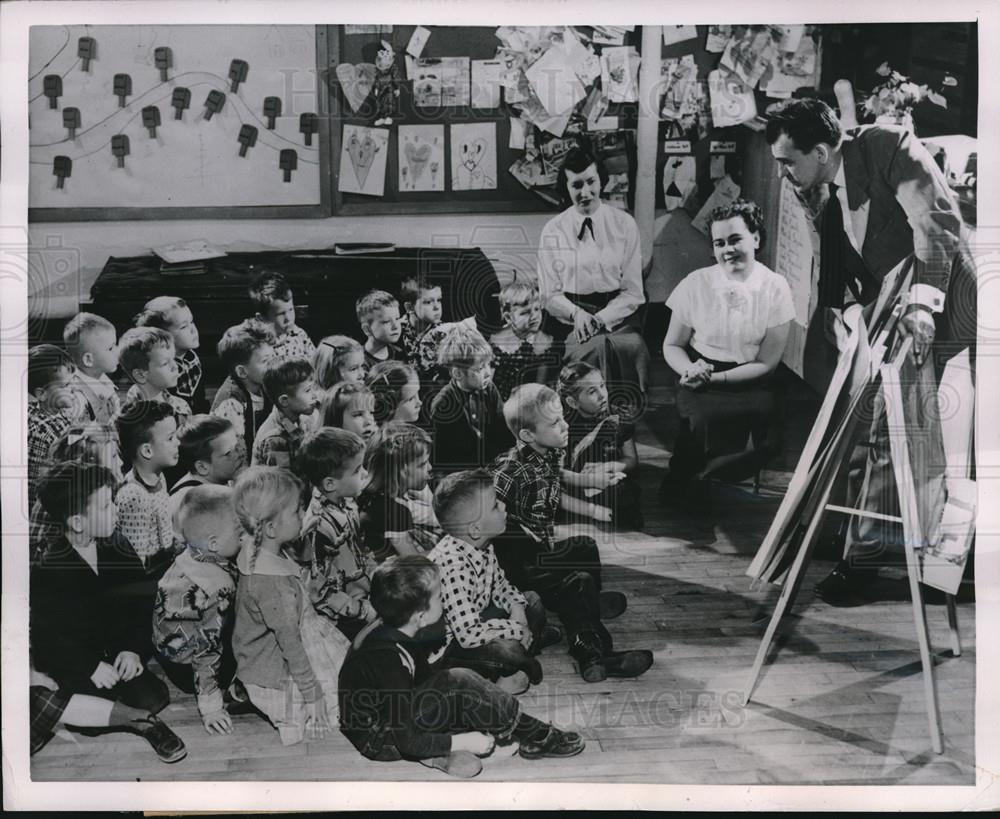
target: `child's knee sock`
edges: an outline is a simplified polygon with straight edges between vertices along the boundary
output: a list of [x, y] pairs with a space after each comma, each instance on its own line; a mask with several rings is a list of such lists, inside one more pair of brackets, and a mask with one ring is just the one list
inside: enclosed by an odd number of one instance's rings
[[117, 726], [126, 724], [133, 721], [143, 719], [149, 716], [149, 712], [141, 709], [132, 707], [121, 702], [115, 701], [112, 707], [109, 719], [109, 726]]

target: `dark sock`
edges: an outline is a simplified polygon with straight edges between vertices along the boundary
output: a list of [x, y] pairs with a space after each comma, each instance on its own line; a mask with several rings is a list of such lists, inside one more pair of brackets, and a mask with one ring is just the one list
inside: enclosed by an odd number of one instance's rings
[[549, 729], [548, 725], [533, 717], [524, 713], [520, 713], [512, 733], [513, 738], [519, 741], [527, 740], [547, 733]]
[[109, 725], [114, 726], [123, 725], [133, 721], [144, 719], [149, 716], [149, 712], [129, 706], [121, 702], [116, 701], [113, 705], [109, 719]]

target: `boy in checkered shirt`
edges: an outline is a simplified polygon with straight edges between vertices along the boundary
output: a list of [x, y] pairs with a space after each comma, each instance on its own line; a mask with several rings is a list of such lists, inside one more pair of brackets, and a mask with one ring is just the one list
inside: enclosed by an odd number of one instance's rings
[[171, 405], [160, 401], [138, 401], [126, 404], [116, 422], [123, 462], [131, 467], [118, 491], [116, 501], [118, 506], [120, 531], [129, 541], [149, 574], [160, 577], [175, 557], [175, 543], [170, 502], [164, 472], [178, 463], [179, 443], [177, 436], [177, 420]]
[[535, 656], [540, 648], [557, 642], [563, 635], [556, 626], [546, 626], [545, 609], [538, 594], [531, 591], [522, 594], [508, 579], [496, 559], [491, 541], [506, 530], [505, 506], [498, 500], [489, 471], [479, 469], [454, 473], [442, 479], [434, 495], [434, 511], [446, 534], [428, 556], [440, 568], [442, 595], [446, 626], [446, 648], [439, 662], [441, 667], [463, 667], [475, 670], [510, 693], [520, 693], [542, 680], [542, 669]]
[[29, 510], [34, 504], [39, 482], [50, 463], [50, 453], [53, 446], [71, 426], [79, 409], [78, 398], [73, 388], [75, 368], [71, 359], [62, 349], [50, 344], [43, 344], [30, 349], [28, 357], [28, 387], [29, 391], [27, 415], [28, 478]]
[[274, 334], [274, 340], [272, 344], [275, 363], [293, 360], [301, 360], [312, 361], [316, 348], [306, 332], [297, 326], [293, 293], [286, 279], [280, 273], [264, 271], [249, 288], [249, 296], [256, 313], [256, 318], [268, 325]]
[[83, 402], [83, 411], [89, 419], [104, 424], [111, 423], [120, 411], [121, 404], [115, 385], [110, 377], [119, 367], [119, 350], [115, 328], [107, 319], [92, 313], [80, 312], [67, 323], [63, 331], [63, 341], [76, 366], [75, 387]]
[[168, 391], [187, 402], [194, 413], [206, 413], [208, 409], [202, 373], [202, 366], [197, 350], [199, 343], [199, 332], [193, 320], [192, 312], [183, 299], [170, 296], [159, 296], [149, 301], [135, 318], [134, 323], [136, 327], [154, 327], [167, 331], [173, 337], [178, 373], [176, 385]]
[[309, 428], [312, 416], [319, 403], [312, 364], [304, 360], [293, 360], [280, 363], [272, 363], [264, 373], [264, 392], [273, 405], [272, 412], [257, 431], [253, 446], [251, 463], [255, 466], [274, 466], [292, 469], [295, 456], [304, 434]]
[[601, 562], [596, 542], [590, 537], [576, 536], [557, 542], [554, 535], [555, 515], [560, 506], [574, 514], [609, 520], [609, 510], [562, 493], [562, 467], [569, 430], [563, 416], [560, 399], [552, 389], [536, 383], [516, 387], [503, 407], [505, 421], [518, 444], [495, 460], [492, 471], [497, 495], [509, 513], [507, 533], [495, 541], [497, 560], [513, 583], [522, 590], [537, 591], [546, 608], [557, 612], [567, 633], [571, 653], [585, 682], [599, 682], [609, 677], [635, 677], [646, 671], [654, 661], [650, 651], [614, 651], [611, 636], [601, 620], [620, 616], [628, 604], [621, 592], [602, 591]]

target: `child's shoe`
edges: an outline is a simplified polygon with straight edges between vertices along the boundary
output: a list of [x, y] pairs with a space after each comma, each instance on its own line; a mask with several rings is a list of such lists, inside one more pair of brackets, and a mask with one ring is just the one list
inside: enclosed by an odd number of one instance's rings
[[521, 757], [531, 760], [547, 757], [552, 758], [562, 758], [574, 756], [582, 752], [585, 746], [585, 741], [576, 732], [565, 732], [553, 726], [549, 726], [546, 733], [541, 732], [520, 742], [519, 753]]
[[461, 778], [473, 778], [482, 772], [482, 761], [474, 754], [467, 751], [456, 751], [444, 756], [419, 760], [421, 764], [441, 771], [449, 775]]
[[617, 678], [632, 678], [640, 676], [653, 665], [653, 653], [648, 650], [632, 650], [630, 651], [619, 651], [613, 652], [603, 658], [603, 665], [608, 677]]
[[530, 683], [528, 675], [523, 671], [518, 671], [513, 674], [501, 677], [497, 680], [496, 685], [507, 694], [516, 695], [523, 693], [530, 687]]
[[151, 746], [160, 759], [167, 763], [175, 763], [186, 757], [187, 751], [182, 740], [164, 723], [156, 715], [151, 714], [141, 719], [133, 720], [124, 727], [126, 731], [143, 737]]

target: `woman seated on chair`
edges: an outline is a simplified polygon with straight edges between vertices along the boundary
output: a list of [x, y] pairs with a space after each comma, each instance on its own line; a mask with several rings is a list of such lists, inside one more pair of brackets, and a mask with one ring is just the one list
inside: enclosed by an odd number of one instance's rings
[[693, 271], [678, 284], [666, 303], [672, 312], [663, 347], [664, 359], [680, 378], [676, 402], [681, 421], [668, 472], [660, 489], [665, 501], [686, 505], [707, 501], [705, 478], [714, 477], [737, 480], [756, 474], [775, 447], [775, 399], [771, 378], [784, 352], [794, 308], [788, 281], [754, 259], [763, 236], [763, 211], [753, 202], [740, 200], [711, 212], [710, 226], [715, 265]]

